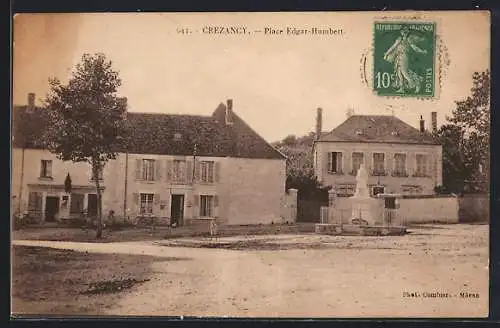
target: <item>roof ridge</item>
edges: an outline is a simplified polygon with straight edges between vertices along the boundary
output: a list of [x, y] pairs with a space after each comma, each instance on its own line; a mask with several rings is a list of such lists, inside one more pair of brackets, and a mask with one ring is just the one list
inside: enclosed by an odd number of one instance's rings
[[201, 118], [212, 119], [212, 116], [208, 115], [194, 114], [189, 114], [171, 113], [151, 112], [127, 112], [127, 115], [131, 114], [134, 115], [151, 115], [170, 116], [180, 116], [197, 118]]

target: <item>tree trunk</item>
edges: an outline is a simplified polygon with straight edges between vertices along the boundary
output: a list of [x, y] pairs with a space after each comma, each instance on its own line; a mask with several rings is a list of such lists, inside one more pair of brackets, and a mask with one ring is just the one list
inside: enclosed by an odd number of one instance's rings
[[97, 202], [97, 220], [96, 235], [96, 239], [98, 239], [102, 238], [103, 227], [102, 216], [102, 208], [101, 193], [99, 177], [99, 173], [101, 169], [101, 163], [97, 160], [92, 160], [92, 168], [94, 181], [96, 186]]

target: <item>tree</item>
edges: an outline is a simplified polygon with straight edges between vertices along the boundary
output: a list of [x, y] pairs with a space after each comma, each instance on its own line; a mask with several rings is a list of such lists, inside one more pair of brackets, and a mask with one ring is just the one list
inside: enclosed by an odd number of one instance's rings
[[45, 136], [49, 150], [56, 154], [62, 161], [85, 162], [90, 164], [97, 195], [97, 229], [96, 238], [102, 238], [102, 195], [99, 177], [107, 161], [116, 158], [117, 145], [122, 142], [125, 130], [125, 123], [126, 103], [116, 95], [121, 82], [118, 72], [112, 68], [112, 62], [108, 60], [103, 53], [92, 54], [84, 54], [80, 63], [75, 68], [67, 84], [63, 84], [56, 78], [49, 79], [50, 89], [45, 101], [48, 109], [50, 124]]
[[72, 181], [70, 176], [69, 173], [68, 173], [65, 179], [64, 185], [65, 191], [67, 194], [71, 193], [72, 189]]
[[456, 101], [456, 108], [452, 111], [452, 116], [446, 119], [451, 123], [441, 127], [435, 137], [443, 144], [443, 184], [446, 190], [453, 192], [474, 191], [489, 191], [490, 121], [490, 72], [487, 70], [483, 72], [475, 72], [472, 77], [473, 83], [471, 95], [464, 100]]

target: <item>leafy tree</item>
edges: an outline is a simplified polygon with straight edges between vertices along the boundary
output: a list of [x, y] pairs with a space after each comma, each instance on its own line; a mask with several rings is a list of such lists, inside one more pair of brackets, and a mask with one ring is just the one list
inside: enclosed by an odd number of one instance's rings
[[57, 78], [50, 79], [50, 89], [46, 99], [46, 103], [49, 113], [50, 124], [46, 133], [47, 147], [63, 161], [86, 162], [90, 164], [96, 188], [98, 206], [97, 211], [97, 229], [96, 238], [102, 238], [102, 199], [100, 182], [98, 178], [108, 160], [115, 159], [117, 146], [123, 139], [125, 128], [124, 115], [126, 111], [126, 105], [116, 94], [121, 82], [118, 72], [112, 68], [112, 62], [108, 60], [103, 53], [92, 54], [84, 54], [80, 63], [76, 67], [67, 84], [63, 84]]
[[444, 126], [437, 132], [436, 137], [443, 145], [443, 182], [445, 189], [452, 192], [475, 191], [489, 191], [490, 121], [490, 72], [487, 70], [483, 72], [475, 72], [472, 77], [473, 81], [473, 86], [471, 90], [471, 95], [464, 100], [456, 101], [456, 108], [452, 111], [452, 116], [446, 119], [451, 123]]

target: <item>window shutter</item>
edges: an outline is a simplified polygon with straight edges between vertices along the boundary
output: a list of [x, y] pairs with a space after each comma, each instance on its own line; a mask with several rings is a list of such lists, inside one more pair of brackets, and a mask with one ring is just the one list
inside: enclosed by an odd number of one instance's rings
[[332, 154], [331, 152], [327, 152], [326, 154], [325, 152], [324, 165], [324, 170], [322, 170], [326, 173], [328, 173], [330, 172], [330, 168], [332, 161]]
[[40, 171], [39, 176], [42, 177], [44, 176], [44, 171], [43, 173], [44, 168], [43, 170], [44, 164], [43, 166], [44, 161], [42, 159], [40, 162]]
[[220, 217], [219, 216], [220, 211], [219, 210], [219, 199], [218, 195], [214, 195], [214, 201], [213, 216], [216, 218]]
[[141, 176], [142, 163], [141, 159], [136, 159], [136, 167], [135, 176], [137, 180], [141, 180], [142, 177]]
[[336, 168], [338, 172], [339, 173], [343, 173], [343, 153], [339, 152], [337, 154], [337, 161]]
[[48, 177], [52, 177], [52, 161], [47, 161], [47, 175]]
[[220, 164], [219, 162], [215, 162], [214, 167], [215, 172], [214, 173], [215, 182], [220, 182]]
[[156, 160], [155, 163], [155, 175], [154, 180], [157, 181], [161, 181], [161, 171], [163, 164], [163, 160]]
[[173, 160], [166, 160], [166, 181], [170, 181], [172, 180], [173, 170]]
[[28, 210], [36, 210], [37, 200], [37, 196], [38, 196], [36, 192], [29, 192], [28, 203]]
[[192, 161], [186, 161], [186, 177], [187, 183], [191, 183], [193, 178], [193, 165]]
[[200, 162], [196, 162], [195, 165], [195, 180], [198, 181], [200, 180], [201, 164]]
[[42, 211], [43, 203], [43, 194], [41, 193], [36, 193], [36, 205], [35, 210], [38, 211]]

